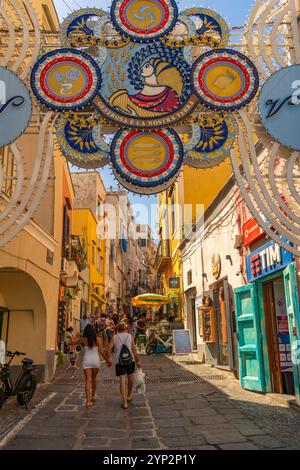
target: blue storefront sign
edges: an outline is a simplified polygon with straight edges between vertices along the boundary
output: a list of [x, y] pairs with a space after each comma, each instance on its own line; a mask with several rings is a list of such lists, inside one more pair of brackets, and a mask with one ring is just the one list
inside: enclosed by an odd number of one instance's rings
[[252, 253], [246, 257], [246, 267], [247, 279], [249, 283], [250, 283], [267, 276], [275, 273], [283, 269], [293, 262], [293, 255], [289, 252], [280, 247], [279, 245], [274, 242], [269, 242], [269, 243], [260, 248]]
[[259, 99], [259, 112], [264, 126], [272, 137], [277, 141], [287, 147], [300, 151], [300, 135], [299, 131], [300, 113], [300, 65], [294, 65], [282, 69], [274, 74], [267, 80], [262, 89]]
[[30, 121], [32, 109], [31, 98], [29, 92], [23, 82], [13, 73], [4, 67], [0, 67], [0, 148], [10, 144], [16, 140], [26, 129]]

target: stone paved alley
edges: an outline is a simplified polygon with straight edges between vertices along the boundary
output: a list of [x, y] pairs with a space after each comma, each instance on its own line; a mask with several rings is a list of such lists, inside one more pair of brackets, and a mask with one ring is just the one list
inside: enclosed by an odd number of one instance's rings
[[101, 383], [98, 390], [98, 400], [93, 408], [86, 410], [84, 406], [84, 383], [81, 369], [74, 372], [62, 366], [58, 369], [55, 381], [40, 386], [34, 402], [29, 412], [18, 407], [14, 400], [7, 403], [0, 413], [0, 448], [12, 450], [33, 449], [67, 450], [74, 449], [152, 449], [219, 450], [300, 449], [300, 413], [287, 407], [271, 397], [262, 396], [241, 390], [238, 381], [226, 372], [221, 371], [199, 364], [194, 365], [174, 362], [167, 356], [156, 355], [151, 357], [142, 356], [142, 361], [147, 377], [147, 389], [146, 396], [137, 396], [127, 412], [121, 409], [117, 383], [112, 370], [107, 369], [103, 364], [101, 371]]

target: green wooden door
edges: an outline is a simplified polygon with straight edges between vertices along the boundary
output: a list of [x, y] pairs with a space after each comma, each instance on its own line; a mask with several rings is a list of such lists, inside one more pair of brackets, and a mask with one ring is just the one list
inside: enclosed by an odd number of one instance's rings
[[300, 403], [300, 389], [299, 385], [300, 379], [300, 315], [299, 300], [296, 276], [296, 266], [294, 262], [286, 268], [283, 273], [284, 279], [286, 301], [289, 324], [289, 330], [291, 341], [292, 357], [294, 372], [294, 380], [296, 399], [299, 405]]
[[253, 391], [261, 392], [265, 392], [265, 386], [263, 360], [260, 325], [257, 291], [256, 285], [252, 284], [235, 289], [235, 299], [237, 324], [240, 379], [242, 388]]

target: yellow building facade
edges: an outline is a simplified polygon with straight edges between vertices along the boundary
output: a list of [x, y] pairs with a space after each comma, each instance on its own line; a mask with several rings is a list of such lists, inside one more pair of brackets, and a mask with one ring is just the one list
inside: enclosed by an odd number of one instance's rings
[[73, 212], [73, 234], [79, 236], [81, 241], [84, 241], [87, 248], [87, 267], [89, 274], [89, 291], [88, 314], [93, 315], [104, 310], [105, 306], [105, 240], [99, 239], [97, 235], [97, 221], [90, 209], [75, 209]]
[[231, 163], [228, 159], [218, 166], [210, 169], [200, 170], [184, 166], [176, 183], [158, 196], [158, 211], [159, 241], [155, 264], [156, 272], [159, 277], [159, 286], [161, 293], [172, 297], [172, 304], [166, 308], [166, 314], [173, 310], [176, 318], [182, 322], [184, 315], [183, 309], [184, 305], [184, 298], [182, 272], [182, 266], [179, 247], [184, 238], [195, 229], [196, 224], [200, 224], [206, 210], [215, 198], [226, 182], [230, 177], [232, 173]]

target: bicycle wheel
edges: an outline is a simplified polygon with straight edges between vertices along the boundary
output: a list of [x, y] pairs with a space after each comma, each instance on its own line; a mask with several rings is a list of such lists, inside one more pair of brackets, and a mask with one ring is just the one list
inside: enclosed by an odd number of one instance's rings
[[157, 346], [157, 341], [152, 341], [154, 342], [149, 343], [146, 348], [146, 351], [147, 355], [151, 355], [155, 353]]
[[17, 400], [20, 405], [25, 405], [29, 403], [33, 397], [36, 390], [37, 382], [36, 378], [33, 374], [29, 373], [22, 378], [18, 388], [17, 399]]

